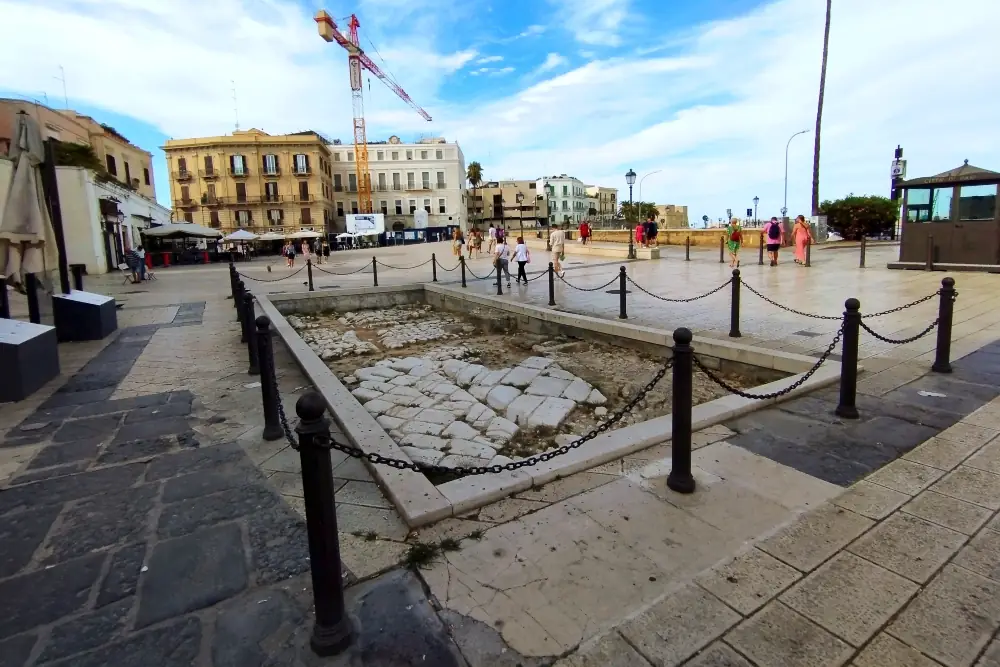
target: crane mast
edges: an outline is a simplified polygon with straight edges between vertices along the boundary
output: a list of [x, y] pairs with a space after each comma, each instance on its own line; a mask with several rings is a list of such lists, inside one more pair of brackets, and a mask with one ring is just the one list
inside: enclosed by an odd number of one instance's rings
[[348, 23], [348, 36], [341, 33], [332, 17], [324, 10], [319, 10], [314, 18], [317, 24], [320, 36], [327, 42], [336, 42], [347, 51], [352, 96], [356, 177], [359, 197], [359, 210], [364, 213], [373, 213], [371, 181], [368, 163], [368, 147], [364, 114], [362, 69], [366, 69], [386, 84], [388, 88], [419, 113], [425, 120], [430, 121], [431, 117], [426, 111], [419, 107], [399, 85], [384, 73], [364, 52], [359, 46], [358, 28], [360, 24], [356, 16], [352, 14]]

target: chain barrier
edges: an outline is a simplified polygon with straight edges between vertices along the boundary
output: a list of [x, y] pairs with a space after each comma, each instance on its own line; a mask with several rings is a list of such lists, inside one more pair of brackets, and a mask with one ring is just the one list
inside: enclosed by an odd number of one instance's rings
[[619, 281], [619, 276], [617, 275], [608, 282], [600, 286], [592, 288], [583, 288], [572, 284], [565, 280], [565, 278], [558, 273], [554, 274], [565, 284], [574, 289], [585, 292], [594, 292], [602, 290], [611, 285]]
[[[364, 459], [373, 464], [389, 466], [401, 470], [409, 470], [422, 473], [448, 473], [463, 476], [492, 474], [533, 466], [565, 454], [606, 432], [634, 408], [658, 384], [673, 365], [673, 358], [667, 360], [650, 381], [624, 406], [588, 432], [573, 442], [539, 454], [517, 461], [489, 466], [455, 467], [421, 464], [383, 456], [377, 453], [367, 452], [353, 446], [337, 442], [333, 437], [324, 437], [315, 439], [319, 446], [336, 450], [358, 459]], [[288, 442], [293, 448], [298, 449], [298, 443], [289, 424], [279, 394], [277, 402], [280, 422]], [[273, 358], [269, 363], [273, 364]]]
[[[742, 286], [746, 288], [752, 293], [763, 300], [783, 310], [805, 317], [815, 319], [833, 321], [842, 319], [842, 316], [827, 316], [804, 312], [783, 305], [764, 295], [755, 289], [743, 279], [741, 282]], [[902, 311], [930, 300], [936, 296], [940, 295], [940, 290], [903, 305], [897, 307], [867, 315], [868, 318], [873, 318], [880, 317]]]
[[874, 318], [896, 313], [930, 300], [941, 294], [941, 289], [931, 294], [909, 303], [895, 308], [866, 315], [869, 318]]
[[376, 260], [377, 264], [390, 269], [397, 270], [410, 270], [422, 267], [428, 264], [434, 260], [428, 260], [422, 263], [415, 265], [407, 267], [402, 267], [386, 264], [380, 261]]
[[438, 263], [438, 268], [446, 272], [451, 272], [456, 270], [460, 267], [461, 263], [462, 262], [460, 262], [453, 267], [449, 269], [450, 268], [445, 268], [439, 261]]
[[761, 400], [777, 398], [786, 395], [801, 386], [825, 363], [841, 340], [845, 327], [841, 325], [834, 338], [815, 364], [803, 376], [787, 387], [781, 390], [764, 394], [749, 393], [733, 386], [721, 378], [703, 364], [697, 355], [693, 355], [694, 364], [712, 381], [730, 393], [749, 399]]
[[466, 263], [466, 271], [471, 274], [474, 279], [483, 280], [490, 278], [495, 271], [496, 271], [496, 267], [493, 267], [489, 273], [484, 276], [479, 276], [472, 271]]
[[724, 283], [716, 288], [704, 294], [698, 296], [687, 298], [672, 298], [660, 296], [649, 291], [638, 284], [628, 275], [626, 280], [640, 291], [650, 296], [665, 302], [682, 303], [686, 303], [691, 302], [708, 297], [720, 291], [732, 283], [732, 279], [728, 280]]
[[293, 277], [306, 268], [307, 267], [303, 266], [289, 275], [281, 278], [269, 279], [255, 277], [244, 274], [237, 271], [237, 276], [258, 282], [267, 283], [272, 282], [276, 282], [289, 279]]
[[370, 264], [366, 264], [356, 270], [344, 273], [329, 271], [322, 268], [316, 265], [313, 266], [313, 268], [329, 275], [342, 276], [351, 275], [355, 274], [360, 273], [370, 268]]
[[861, 328], [870, 334], [876, 339], [889, 344], [900, 345], [910, 343], [920, 339], [927, 335], [939, 325], [939, 318], [937, 318], [927, 327], [919, 333], [911, 337], [903, 339], [894, 339], [883, 336], [872, 329], [862, 320], [860, 323]]
[[547, 276], [547, 270], [546, 270], [539, 273], [535, 276], [531, 278], [527, 279], [527, 282], [531, 282], [533, 281]]

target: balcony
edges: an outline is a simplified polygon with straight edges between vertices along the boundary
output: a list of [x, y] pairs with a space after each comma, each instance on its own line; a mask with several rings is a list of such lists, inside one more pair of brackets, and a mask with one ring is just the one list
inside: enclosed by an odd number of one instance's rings
[[261, 197], [256, 195], [249, 195], [245, 196], [232, 196], [219, 199], [226, 205], [239, 206], [243, 206], [255, 204], [259, 204], [261, 201]]
[[220, 175], [218, 170], [212, 169], [206, 169], [199, 172], [200, 177], [207, 180], [216, 179]]
[[261, 202], [265, 204], [277, 204], [283, 201], [291, 201], [293, 197], [286, 195], [269, 195], [265, 194], [261, 199]]
[[333, 186], [335, 192], [343, 192], [345, 189], [343, 185], [341, 184], [336, 184]]
[[443, 182], [439, 182], [435, 184], [435, 189], [444, 190], [442, 189], [447, 189], [447, 185]]
[[179, 199], [174, 199], [174, 208], [191, 208], [196, 207], [199, 205], [197, 201], [193, 199], [189, 198], [183, 198]]
[[306, 177], [311, 175], [312, 171], [311, 167], [294, 167], [293, 170], [293, 174], [296, 176]]
[[185, 169], [173, 172], [174, 179], [179, 182], [184, 181], [190, 181], [193, 177], [193, 173]]
[[266, 169], [262, 170], [262, 175], [266, 177], [276, 177], [280, 176], [281, 172], [280, 168], [276, 167], [272, 169]]
[[201, 198], [201, 205], [209, 207], [216, 207], [221, 206], [223, 202], [221, 198], [217, 196], [203, 195]]
[[311, 202], [316, 200], [314, 195], [308, 194], [304, 194], [299, 194], [294, 196], [293, 201], [298, 202]]
[[400, 191], [403, 189], [402, 188], [401, 184], [397, 183], [393, 183], [392, 186], [392, 190], [396, 191]]
[[229, 169], [229, 175], [234, 178], [239, 179], [247, 178], [250, 174], [250, 170], [244, 167], [243, 169]]
[[347, 191], [350, 192], [357, 192], [358, 190], [356, 185], [349, 185]]
[[305, 226], [312, 226], [319, 223], [316, 221], [312, 220], [311, 217], [301, 217], [296, 221], [300, 227]]
[[387, 185], [383, 183], [382, 184], [378, 184], [376, 187], [376, 191], [383, 192], [388, 191], [389, 189]]

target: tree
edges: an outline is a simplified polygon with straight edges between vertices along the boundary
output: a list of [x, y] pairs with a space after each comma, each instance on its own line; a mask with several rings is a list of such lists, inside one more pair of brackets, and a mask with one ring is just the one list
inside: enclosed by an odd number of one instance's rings
[[813, 177], [812, 182], [812, 215], [819, 215], [820, 208], [819, 191], [819, 176], [822, 114], [825, 92], [825, 84], [827, 68], [829, 39], [831, 19], [832, 0], [827, 0], [825, 20], [820, 82], [814, 139]]
[[54, 158], [57, 166], [71, 166], [80, 167], [100, 173], [104, 172], [105, 168], [93, 149], [89, 144], [80, 144], [58, 141], [54, 141]]
[[856, 196], [850, 193], [847, 197], [834, 201], [824, 201], [819, 205], [818, 214], [827, 215], [828, 228], [836, 232], [846, 240], [858, 240], [863, 236], [878, 236], [891, 234], [895, 227], [898, 217], [898, 206], [888, 198], [880, 196]]
[[472, 161], [467, 167], [467, 172], [466, 177], [473, 189], [473, 212], [474, 214], [478, 203], [476, 197], [478, 188], [482, 182], [482, 165], [477, 161]]
[[637, 202], [630, 204], [627, 202], [622, 202], [620, 212], [621, 216], [628, 220], [643, 220], [652, 215], [654, 219], [658, 217], [659, 213], [654, 203], [648, 202]]

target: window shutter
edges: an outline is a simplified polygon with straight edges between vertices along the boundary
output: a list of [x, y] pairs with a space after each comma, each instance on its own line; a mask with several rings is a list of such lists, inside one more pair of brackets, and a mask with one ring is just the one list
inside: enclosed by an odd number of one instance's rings
[[230, 169], [231, 171], [235, 171], [235, 155], [230, 155], [229, 157]]
[[310, 164], [309, 160], [309, 156], [307, 155], [303, 155], [305, 169], [308, 173]]

